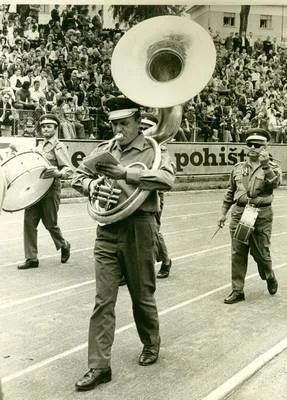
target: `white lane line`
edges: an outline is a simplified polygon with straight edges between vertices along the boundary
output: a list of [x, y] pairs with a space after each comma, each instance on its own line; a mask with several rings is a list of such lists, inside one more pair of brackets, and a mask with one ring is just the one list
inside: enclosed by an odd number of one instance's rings
[[[90, 226], [81, 228], [71, 229], [66, 230], [62, 230], [62, 233], [68, 233], [81, 231], [90, 230], [96, 229], [96, 225], [92, 226]], [[6, 242], [22, 240], [23, 238], [23, 236], [19, 236], [21, 237], [16, 237], [8, 239], [2, 240], [1, 238], [0, 243], [4, 243]], [[45, 237], [47, 234], [47, 232], [43, 232], [43, 233], [38, 234], [38, 238]]]
[[206, 396], [201, 400], [219, 400], [223, 399], [245, 381], [248, 379], [275, 357], [282, 352], [287, 349], [287, 337], [279, 342], [270, 349], [258, 357], [226, 381], [221, 385]]
[[[193, 255], [203, 254], [210, 251], [213, 251], [213, 249], [219, 249], [230, 246], [230, 244], [226, 244], [226, 245], [219, 246], [214, 248], [208, 249], [203, 250], [198, 252], [192, 253], [175, 258], [175, 260], [192, 256]], [[12, 262], [14, 263], [9, 263], [0, 265], [0, 271], [2, 267], [3, 268], [7, 267], [14, 266], [23, 262], [23, 260], [19, 260], [17, 261]], [[88, 251], [92, 250], [95, 247], [86, 247], [88, 248], [84, 248], [73, 250], [72, 249], [71, 254]], [[56, 254], [52, 255], [42, 256], [39, 261], [43, 260], [57, 257], [60, 255]], [[271, 237], [275, 237], [287, 234], [287, 231], [281, 231], [283, 232], [273, 233]], [[173, 232], [169, 232], [169, 233], [164, 233], [165, 237], [168, 234], [168, 235], [173, 234]], [[199, 228], [193, 228], [196, 230]], [[192, 228], [191, 231], [193, 230]]]
[[[79, 345], [68, 350], [58, 354], [54, 356], [41, 361], [19, 371], [2, 378], [2, 384], [9, 382], [13, 380], [36, 370], [68, 356], [86, 348], [88, 343], [86, 342]], [[205, 298], [225, 289], [230, 287], [230, 283], [227, 284], [207, 292], [194, 298], [188, 300], [177, 304], [177, 305], [170, 307], [159, 312], [159, 316], [164, 315], [196, 302], [200, 300]], [[130, 323], [118, 329], [116, 329], [115, 334], [118, 334], [135, 327], [135, 323]], [[272, 269], [278, 269], [283, 267], [287, 265], [287, 263], [283, 263], [276, 266]], [[245, 279], [248, 280], [258, 276], [258, 273], [254, 273]]]
[[[63, 234], [81, 231], [94, 230], [96, 230], [96, 225], [92, 226], [89, 226], [91, 227], [72, 229], [66, 230], [62, 230]], [[163, 234], [166, 236], [171, 235], [175, 235], [181, 233], [190, 232], [198, 230], [200, 228], [193, 228], [189, 229], [184, 229], [186, 230], [181, 229], [180, 231], [167, 232]], [[19, 236], [21, 237], [16, 237], [4, 240], [0, 239], [0, 244], [3, 243], [15, 241], [19, 241], [23, 239], [23, 236]], [[38, 238], [45, 237], [47, 236], [47, 233], [45, 232], [38, 234]], [[210, 226], [203, 228], [206, 229], [214, 228], [214, 224], [213, 226]]]
[[218, 214], [218, 211], [214, 211], [212, 212], [204, 212], [198, 213], [184, 214], [180, 214], [172, 216], [167, 216], [163, 218], [163, 223], [166, 220], [177, 218], [184, 218], [194, 216], [204, 216], [210, 214]]
[[0, 309], [5, 309], [9, 308], [32, 301], [42, 298], [48, 297], [57, 294], [65, 292], [70, 290], [77, 289], [83, 286], [95, 283], [95, 279], [91, 280], [90, 280], [73, 285], [58, 289], [47, 292], [32, 296], [22, 299], [8, 303], [0, 305]]
[[[72, 249], [71, 254], [88, 251], [92, 250], [95, 247], [86, 247], [88, 248], [84, 248], [73, 250]], [[0, 266], [0, 270], [3, 266], [4, 267], [14, 266], [23, 262], [23, 259], [20, 260], [16, 261], [15, 261], [12, 263], [4, 264]], [[59, 257], [59, 254], [55, 254], [51, 255], [42, 256], [39, 261], [52, 258]]]
[[[83, 282], [73, 285], [46, 292], [36, 295], [28, 297], [11, 302], [0, 305], [0, 310], [9, 308], [32, 301], [42, 298], [48, 297], [57, 294], [71, 290], [87, 285], [92, 284], [96, 281], [94, 280], [89, 280], [84, 282]], [[191, 253], [181, 256], [172, 259], [175, 261], [191, 257], [197, 255], [204, 254], [210, 252], [216, 251], [222, 248], [228, 247], [230, 245], [222, 245], [224, 246], [219, 246], [204, 250]]]

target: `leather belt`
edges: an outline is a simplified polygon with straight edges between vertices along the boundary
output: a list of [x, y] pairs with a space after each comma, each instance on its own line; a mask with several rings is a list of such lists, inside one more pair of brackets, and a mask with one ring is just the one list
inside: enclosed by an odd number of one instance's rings
[[[262, 208], [271, 206], [271, 203], [267, 203], [269, 204], [261, 204], [257, 205], [255, 204], [250, 204], [257, 208]], [[247, 204], [248, 203], [242, 204], [244, 203], [236, 203], [237, 206], [241, 207], [245, 207]]]
[[135, 216], [144, 216], [153, 215], [156, 213], [152, 212], [149, 212], [141, 210], [137, 210], [132, 214]]

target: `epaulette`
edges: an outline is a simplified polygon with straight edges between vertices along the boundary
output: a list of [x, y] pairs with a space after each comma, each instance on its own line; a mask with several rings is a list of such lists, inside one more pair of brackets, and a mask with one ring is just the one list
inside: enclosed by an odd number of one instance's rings
[[57, 150], [61, 149], [61, 148], [65, 147], [65, 144], [64, 143], [59, 141], [59, 142], [56, 143], [55, 148]]

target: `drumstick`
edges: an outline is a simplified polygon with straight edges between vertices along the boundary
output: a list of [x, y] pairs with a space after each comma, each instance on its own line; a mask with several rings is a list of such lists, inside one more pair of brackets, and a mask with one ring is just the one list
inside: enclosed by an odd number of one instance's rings
[[221, 228], [222, 230], [222, 226], [219, 226], [214, 233], [211, 238], [211, 241], [219, 231]]

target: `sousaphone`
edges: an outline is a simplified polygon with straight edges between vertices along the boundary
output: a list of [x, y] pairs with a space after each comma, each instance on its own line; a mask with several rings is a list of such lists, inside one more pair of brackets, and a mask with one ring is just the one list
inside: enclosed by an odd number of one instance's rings
[[[182, 105], [195, 96], [204, 88], [212, 76], [216, 61], [216, 50], [212, 39], [206, 30], [189, 18], [173, 16], [162, 16], [145, 20], [127, 31], [117, 44], [113, 52], [111, 63], [112, 75], [116, 85], [124, 95], [137, 103], [146, 107], [159, 109], [159, 121], [156, 126], [148, 129], [144, 133], [153, 146], [155, 155], [153, 169], [159, 168], [160, 162], [160, 145], [172, 139], [179, 129], [182, 116]], [[133, 188], [131, 195], [124, 203], [119, 204], [108, 210], [100, 206], [100, 202], [96, 199], [91, 198], [88, 204], [88, 211], [91, 216], [100, 223], [105, 224], [113, 223], [129, 216], [142, 204], [150, 192]]]

